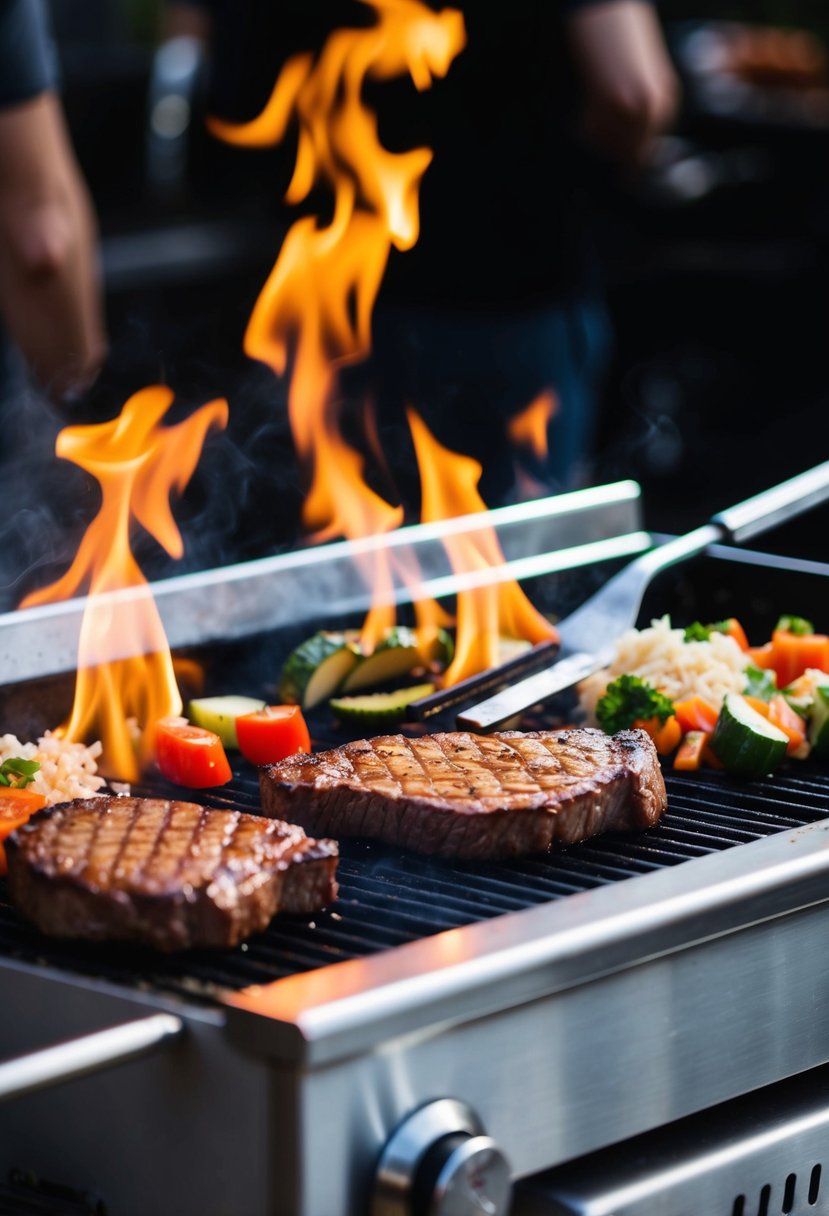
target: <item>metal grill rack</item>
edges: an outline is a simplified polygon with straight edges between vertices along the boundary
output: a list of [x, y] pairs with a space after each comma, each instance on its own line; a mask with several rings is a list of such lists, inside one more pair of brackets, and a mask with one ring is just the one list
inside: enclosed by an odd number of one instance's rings
[[[797, 771], [766, 781], [739, 784], [718, 773], [682, 777], [666, 773], [670, 808], [657, 828], [635, 835], [611, 834], [544, 856], [490, 863], [436, 862], [374, 842], [346, 841], [341, 846], [339, 899], [329, 909], [309, 917], [277, 917], [266, 932], [232, 950], [191, 952], [162, 958], [150, 951], [50, 941], [23, 923], [4, 896], [0, 905], [0, 951], [7, 956], [133, 986], [149, 983], [158, 990], [187, 998], [211, 999], [218, 989], [239, 989], [385, 950], [435, 934], [644, 874], [815, 822], [829, 814], [829, 777], [817, 770]], [[248, 771], [210, 799], [216, 806], [248, 812], [259, 810], [258, 783]], [[143, 794], [174, 796], [181, 792], [154, 784], [137, 790]]]

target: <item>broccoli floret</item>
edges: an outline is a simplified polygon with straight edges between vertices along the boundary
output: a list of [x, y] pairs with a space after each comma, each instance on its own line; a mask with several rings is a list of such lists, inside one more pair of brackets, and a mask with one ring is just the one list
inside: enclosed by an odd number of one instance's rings
[[599, 724], [606, 733], [611, 734], [630, 727], [636, 720], [646, 720], [657, 717], [662, 724], [674, 711], [673, 702], [637, 675], [624, 674], [609, 684], [604, 694], [599, 700], [596, 707], [596, 717]]

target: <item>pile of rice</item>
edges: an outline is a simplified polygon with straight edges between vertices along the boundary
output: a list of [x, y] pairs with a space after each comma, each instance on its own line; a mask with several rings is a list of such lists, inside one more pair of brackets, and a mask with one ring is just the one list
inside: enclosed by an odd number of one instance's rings
[[594, 720], [596, 703], [612, 680], [625, 673], [637, 675], [673, 700], [681, 700], [697, 694], [719, 709], [727, 692], [742, 692], [745, 686], [745, 669], [751, 660], [731, 637], [714, 632], [707, 641], [684, 641], [684, 628], [672, 628], [669, 616], [652, 621], [650, 628], [626, 631], [618, 640], [616, 655], [611, 665], [585, 680], [579, 687], [581, 704], [586, 714]]
[[97, 760], [102, 750], [102, 743], [96, 742], [90, 746], [69, 742], [49, 731], [34, 743], [24, 743], [11, 734], [0, 736], [0, 764], [13, 757], [38, 761], [41, 767], [26, 788], [45, 795], [48, 805], [98, 794], [106, 780], [97, 774]]

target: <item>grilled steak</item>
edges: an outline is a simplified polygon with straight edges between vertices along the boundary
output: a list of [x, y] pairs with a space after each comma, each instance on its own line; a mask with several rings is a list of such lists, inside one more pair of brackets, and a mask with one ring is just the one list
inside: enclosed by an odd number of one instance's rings
[[266, 927], [276, 911], [303, 913], [321, 908], [336, 896], [337, 845], [331, 840], [310, 840], [298, 826], [252, 815], [205, 808], [191, 803], [149, 798], [95, 797], [48, 808], [14, 833], [6, 843], [10, 892], [19, 909], [44, 932], [64, 937], [137, 941], [168, 951], [199, 946], [227, 947]]
[[611, 737], [593, 728], [524, 733], [515, 731], [485, 736], [459, 732], [412, 738], [396, 735], [356, 741], [324, 753], [294, 756], [260, 770], [262, 806], [268, 815], [286, 818], [313, 832], [337, 837], [366, 836], [438, 856], [469, 858], [503, 858], [548, 850], [554, 842], [571, 844], [602, 831], [647, 828], [656, 823], [666, 806], [665, 785], [651, 738], [640, 730], [624, 731]]

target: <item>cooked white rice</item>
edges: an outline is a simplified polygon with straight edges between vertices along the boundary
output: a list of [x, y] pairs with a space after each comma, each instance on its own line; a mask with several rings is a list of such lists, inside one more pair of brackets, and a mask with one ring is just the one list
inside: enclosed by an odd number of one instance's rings
[[629, 629], [619, 639], [615, 658], [610, 666], [585, 680], [579, 689], [582, 706], [589, 717], [594, 720], [596, 703], [612, 680], [625, 673], [637, 675], [673, 700], [681, 700], [697, 694], [719, 709], [727, 692], [741, 692], [745, 686], [744, 669], [751, 661], [730, 636], [714, 632], [708, 641], [684, 641], [684, 628], [672, 628], [668, 616], [652, 621], [651, 627], [641, 630]]
[[89, 746], [64, 740], [52, 732], [47, 732], [34, 743], [24, 743], [11, 734], [0, 736], [0, 764], [13, 757], [38, 761], [41, 767], [26, 787], [45, 796], [48, 805], [98, 794], [106, 780], [97, 774], [97, 760], [102, 750], [102, 744], [98, 741]]

